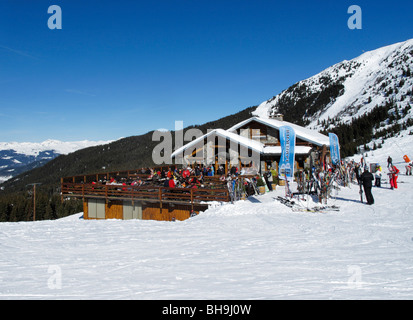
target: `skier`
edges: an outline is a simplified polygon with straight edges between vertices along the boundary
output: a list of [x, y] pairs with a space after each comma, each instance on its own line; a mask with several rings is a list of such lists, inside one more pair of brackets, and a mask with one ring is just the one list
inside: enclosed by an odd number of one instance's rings
[[388, 168], [392, 166], [392, 158], [389, 156], [387, 160], [388, 166], [387, 164], [387, 168]]
[[400, 172], [398, 168], [395, 166], [393, 164], [390, 168], [390, 174], [389, 172], [390, 179], [390, 183], [392, 191], [393, 189], [398, 189], [397, 183], [398, 173]]
[[266, 171], [268, 172], [265, 172], [263, 176], [267, 186], [270, 191], [272, 191], [272, 175], [270, 171]]
[[381, 187], [381, 183], [382, 171], [381, 166], [377, 166], [379, 167], [376, 167], [375, 178], [375, 187]]
[[412, 172], [413, 162], [409, 163], [406, 165], [406, 175], [412, 175]]
[[365, 169], [363, 173], [360, 177], [360, 179], [363, 185], [365, 196], [366, 196], [367, 204], [370, 205], [374, 204], [374, 200], [373, 196], [371, 192], [372, 186], [372, 182], [374, 179], [373, 175], [367, 170], [369, 169]]
[[361, 169], [365, 168], [366, 164], [364, 157], [361, 157], [360, 163], [360, 167]]

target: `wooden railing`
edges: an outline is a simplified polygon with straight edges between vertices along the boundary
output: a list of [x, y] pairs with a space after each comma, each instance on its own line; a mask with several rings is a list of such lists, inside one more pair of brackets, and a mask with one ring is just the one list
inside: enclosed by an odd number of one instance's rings
[[[62, 178], [62, 182], [81, 183], [86, 183], [97, 182], [101, 180], [109, 181], [112, 176], [117, 180], [126, 179], [147, 179], [150, 175], [146, 173], [142, 173], [147, 169], [144, 168], [142, 169], [126, 170], [120, 171], [104, 172], [92, 174], [72, 176]], [[169, 168], [173, 170], [177, 166], [173, 165], [174, 166], [163, 166], [151, 168], [156, 172], [157, 171], [165, 170], [168, 171]]]
[[228, 190], [223, 188], [218, 189], [200, 188], [171, 188], [148, 186], [114, 185], [109, 184], [73, 183], [62, 182], [61, 187], [62, 197], [102, 198], [109, 200], [117, 199], [121, 200], [144, 201], [176, 203], [185, 203], [190, 204], [213, 201], [226, 202], [230, 201]]

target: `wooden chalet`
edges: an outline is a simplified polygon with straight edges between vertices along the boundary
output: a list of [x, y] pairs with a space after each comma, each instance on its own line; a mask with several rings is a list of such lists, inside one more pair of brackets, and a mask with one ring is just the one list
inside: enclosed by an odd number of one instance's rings
[[[233, 165], [238, 168], [239, 172], [258, 173], [262, 173], [273, 168], [277, 170], [281, 155], [281, 148], [279, 131], [279, 127], [287, 125], [292, 127], [296, 133], [295, 162], [295, 169], [304, 169], [319, 166], [329, 161], [329, 137], [309, 129], [284, 121], [280, 114], [275, 117], [269, 118], [253, 117], [239, 123], [227, 130], [218, 129], [213, 130], [183, 146], [172, 154], [173, 159], [177, 159], [185, 165], [192, 165], [195, 163], [211, 164], [215, 166], [216, 171], [220, 165], [224, 167], [226, 174]], [[249, 157], [243, 157], [242, 153], [237, 150], [231, 150], [231, 141], [233, 146], [247, 148], [250, 154], [254, 153], [259, 156], [253, 160]]]
[[[229, 192], [225, 183], [220, 181], [217, 177], [204, 177], [203, 187], [191, 188], [166, 188], [155, 181], [151, 181], [151, 177], [140, 170], [129, 170], [131, 171], [114, 172], [62, 178], [61, 183], [62, 198], [79, 198], [83, 199], [84, 219], [129, 219], [162, 220], [168, 221], [188, 219], [192, 215], [206, 210], [211, 202], [230, 202]], [[228, 130], [219, 129], [211, 130], [206, 134], [197, 138], [175, 151], [172, 155], [175, 165], [170, 165], [173, 170], [178, 163], [184, 166], [193, 165], [214, 165], [217, 172], [219, 166], [224, 167], [226, 175], [233, 166], [238, 168], [240, 174], [258, 174], [273, 168], [277, 170], [281, 155], [279, 128], [285, 125], [292, 126], [296, 133], [295, 162], [296, 169], [304, 169], [319, 165], [328, 160], [329, 152], [329, 138], [317, 132], [283, 121], [282, 117], [274, 118], [253, 117], [239, 123]], [[132, 183], [137, 180], [146, 182], [142, 185]], [[112, 178], [116, 179], [116, 183], [111, 183]], [[243, 148], [245, 152], [239, 152]]]

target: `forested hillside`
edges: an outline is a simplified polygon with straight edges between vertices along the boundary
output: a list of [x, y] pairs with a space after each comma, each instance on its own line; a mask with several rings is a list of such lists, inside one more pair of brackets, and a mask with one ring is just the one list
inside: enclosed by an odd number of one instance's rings
[[[60, 181], [61, 177], [124, 170], [129, 170], [153, 166], [152, 150], [160, 141], [152, 141], [153, 131], [142, 135], [129, 137], [104, 145], [84, 149], [65, 155], [60, 156], [41, 167], [24, 173], [3, 183], [0, 193], [0, 221], [18, 221], [32, 220], [33, 205], [32, 204], [31, 183], [42, 183], [37, 188], [37, 193], [36, 220], [62, 217], [82, 210], [81, 203], [74, 200], [61, 203], [59, 194]], [[195, 127], [206, 133], [208, 129], [222, 128], [227, 129], [239, 122], [250, 117], [252, 112], [257, 107], [250, 107], [235, 114], [201, 125], [191, 126], [184, 129], [185, 130]]]

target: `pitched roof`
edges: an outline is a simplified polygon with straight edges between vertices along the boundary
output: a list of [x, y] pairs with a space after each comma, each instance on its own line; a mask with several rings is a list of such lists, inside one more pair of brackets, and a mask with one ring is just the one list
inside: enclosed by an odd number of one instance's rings
[[274, 119], [268, 119], [257, 117], [252, 117], [237, 124], [226, 131], [230, 132], [234, 132], [241, 127], [253, 121], [257, 121], [258, 122], [276, 129], [278, 129], [283, 126], [287, 125], [292, 127], [295, 132], [297, 137], [301, 139], [312, 143], [319, 146], [324, 146], [322, 145], [330, 146], [329, 137], [322, 134], [316, 131], [302, 127], [298, 125], [286, 121], [282, 121]]
[[[206, 134], [197, 138], [174, 151], [171, 156], [173, 158], [182, 153], [187, 149], [196, 145], [201, 142], [203, 142], [205, 138], [215, 135], [234, 141], [243, 146], [251, 149], [262, 154], [281, 154], [281, 146], [266, 146], [262, 143], [239, 135], [235, 133], [237, 129], [253, 121], [256, 121], [268, 126], [278, 129], [283, 126], [288, 125], [293, 128], [298, 138], [305, 140], [319, 146], [325, 145], [330, 146], [329, 137], [312, 130], [284, 121], [281, 121], [273, 119], [265, 119], [257, 117], [253, 117], [239, 123], [227, 130], [219, 129], [215, 129], [210, 131]], [[311, 147], [305, 146], [296, 146], [294, 151], [298, 154], [306, 154], [310, 152]]]
[[264, 148], [264, 144], [241, 136], [235, 133], [226, 130], [220, 129], [214, 129], [206, 134], [186, 144], [172, 153], [171, 157], [173, 158], [177, 156], [178, 154], [182, 153], [187, 149], [191, 147], [196, 145], [197, 143], [201, 142], [206, 138], [212, 135], [216, 135], [236, 142], [241, 145], [252, 149], [262, 154]]

